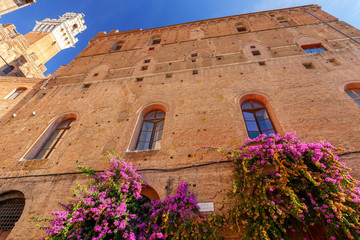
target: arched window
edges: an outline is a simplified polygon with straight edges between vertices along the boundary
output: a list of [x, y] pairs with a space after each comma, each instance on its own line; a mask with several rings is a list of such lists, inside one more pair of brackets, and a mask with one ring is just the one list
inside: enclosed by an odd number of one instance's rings
[[27, 88], [23, 87], [21, 87], [16, 89], [5, 98], [7, 99], [15, 99], [21, 94], [25, 91], [26, 91]]
[[117, 51], [121, 50], [122, 46], [123, 48], [124, 41], [119, 41], [115, 43], [114, 43], [111, 48], [112, 51]]
[[351, 90], [347, 90], [346, 92], [359, 106], [360, 104], [360, 89], [349, 89]]
[[59, 145], [61, 141], [69, 130], [71, 128], [71, 124], [77, 119], [77, 115], [73, 113], [68, 113], [58, 118], [51, 123], [45, 131], [38, 139], [21, 160], [22, 161], [26, 160], [39, 159], [44, 159], [48, 158], [52, 153]]
[[160, 110], [156, 110], [148, 113], [144, 116], [142, 125], [139, 136], [137, 141], [136, 150], [160, 149], [160, 146], [163, 131], [165, 116], [165, 112], [164, 112]]
[[33, 159], [45, 159], [49, 157], [51, 153], [55, 150], [57, 145], [61, 139], [64, 135], [70, 128], [71, 123], [75, 120], [74, 118], [70, 118], [58, 124], [46, 141], [42, 146], [36, 155]]
[[15, 69], [15, 67], [13, 66], [9, 66], [7, 67], [3, 70], [3, 74], [6, 75], [7, 75]]
[[276, 133], [270, 118], [267, 112], [266, 107], [261, 103], [253, 100], [249, 100], [247, 101], [242, 103], [241, 107], [243, 115], [246, 125], [249, 137], [254, 138], [260, 135], [261, 134], [269, 134]]
[[25, 200], [24, 195], [20, 192], [16, 191], [12, 191], [0, 195], [0, 239], [5, 239], [9, 235], [15, 224], [19, 219], [23, 211], [25, 204]]

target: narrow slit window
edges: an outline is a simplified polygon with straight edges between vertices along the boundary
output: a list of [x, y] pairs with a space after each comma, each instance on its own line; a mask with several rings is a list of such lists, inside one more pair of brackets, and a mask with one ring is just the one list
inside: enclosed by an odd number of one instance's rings
[[274, 128], [271, 120], [267, 112], [266, 108], [262, 103], [251, 100], [244, 102], [241, 106], [242, 111], [245, 122], [249, 137], [252, 139], [260, 135], [261, 134], [265, 134], [267, 135], [272, 134], [276, 134], [276, 132]]

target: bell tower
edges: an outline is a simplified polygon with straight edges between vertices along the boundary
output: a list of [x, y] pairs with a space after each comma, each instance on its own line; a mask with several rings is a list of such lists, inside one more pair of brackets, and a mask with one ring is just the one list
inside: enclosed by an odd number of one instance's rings
[[84, 14], [80, 13], [65, 13], [58, 19], [50, 19], [48, 18], [38, 22], [36, 24], [32, 31], [23, 36], [25, 37], [30, 46], [27, 52], [30, 54], [35, 54], [35, 61], [37, 65], [45, 64], [49, 60], [59, 52], [64, 49], [68, 48], [73, 47], [78, 40], [76, 37], [76, 35], [82, 32], [87, 28], [85, 24], [84, 18]]

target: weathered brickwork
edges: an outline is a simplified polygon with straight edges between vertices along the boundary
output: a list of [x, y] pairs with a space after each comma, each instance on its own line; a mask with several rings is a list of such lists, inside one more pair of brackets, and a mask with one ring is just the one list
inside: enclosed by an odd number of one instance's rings
[[[60, 68], [49, 81], [39, 80], [27, 84], [30, 92], [20, 95], [15, 103], [0, 102], [1, 109], [5, 111], [0, 120], [0, 158], [2, 170], [0, 174], [0, 194], [10, 190], [16, 190], [24, 193], [26, 200], [24, 212], [7, 239], [21, 239], [26, 235], [31, 239], [37, 239], [41, 234], [30, 220], [29, 216], [48, 217], [50, 210], [57, 209], [57, 202], [72, 196], [70, 188], [75, 186], [75, 182], [85, 180], [75, 174], [76, 164], [81, 163], [97, 170], [107, 169], [108, 164], [104, 153], [111, 148], [115, 150], [138, 169], [147, 183], [157, 192], [161, 199], [175, 192], [177, 184], [182, 180], [188, 181], [199, 202], [207, 202], [218, 190], [231, 188], [231, 166], [227, 163], [216, 163], [222, 156], [197, 151], [203, 144], [230, 148], [241, 145], [248, 136], [240, 105], [244, 100], [253, 99], [262, 102], [266, 107], [277, 133], [294, 132], [304, 142], [319, 141], [321, 137], [340, 147], [344, 148], [347, 154], [340, 157], [353, 169], [351, 174], [360, 180], [360, 163], [359, 154], [353, 153], [360, 150], [359, 127], [360, 106], [346, 94], [346, 90], [360, 87], [360, 45], [311, 16], [299, 7], [213, 19], [152, 29], [121, 32], [100, 33], [92, 39], [87, 47], [69, 64]], [[160, 148], [155, 150], [134, 151], [143, 114], [152, 109], [160, 109], [166, 112], [164, 129]], [[77, 117], [48, 159], [28, 160], [29, 152], [54, 121], [65, 114], [71, 114]], [[324, 12], [316, 4], [303, 7], [355, 39], [360, 39], [360, 31]], [[4, 97], [15, 86], [26, 84], [3, 78], [0, 83], [0, 97]], [[317, 44], [328, 51], [308, 54], [303, 50], [304, 46]], [[219, 209], [222, 201], [221, 196], [214, 200], [215, 210]], [[238, 25], [245, 26], [246, 31], [237, 32]], [[151, 44], [157, 38], [162, 39], [159, 44]], [[254, 55], [252, 51], [259, 51], [260, 55]]]

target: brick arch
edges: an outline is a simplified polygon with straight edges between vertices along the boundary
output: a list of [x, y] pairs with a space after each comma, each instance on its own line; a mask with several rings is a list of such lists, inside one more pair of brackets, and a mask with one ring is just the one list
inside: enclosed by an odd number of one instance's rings
[[151, 200], [160, 200], [159, 194], [157, 193], [155, 189], [148, 185], [146, 185], [142, 187], [141, 194], [142, 195], [149, 198]]
[[203, 54], [200, 54], [204, 56], [203, 57], [207, 55], [207, 57], [213, 57], [213, 53], [209, 50], [205, 49], [203, 49], [197, 48], [199, 49], [195, 49], [191, 51], [187, 54], [185, 55], [185, 59], [183, 60], [187, 60], [191, 59], [191, 54], [195, 53], [199, 53], [199, 52]]
[[96, 81], [101, 80], [105, 78], [110, 68], [111, 67], [107, 64], [101, 63], [103, 64], [99, 64], [93, 67], [86, 73], [86, 77], [84, 79], [85, 82]]
[[345, 92], [352, 89], [360, 89], [360, 81], [350, 81], [352, 82], [347, 82], [342, 84], [339, 86], [339, 90], [342, 92]]
[[285, 132], [281, 125], [279, 120], [276, 115], [268, 96], [262, 93], [256, 92], [249, 92], [236, 97], [236, 101], [239, 107], [240, 113], [242, 113], [241, 105], [245, 102], [251, 100], [253, 100], [261, 103], [264, 105], [271, 120], [274, 128], [276, 132], [282, 135], [286, 133]]
[[296, 36], [293, 41], [294, 43], [300, 46], [302, 45], [306, 45], [320, 43], [324, 42], [325, 41], [321, 38], [309, 35], [299, 34], [301, 35]]
[[0, 209], [2, 213], [6, 213], [4, 215], [0, 216], [0, 239], [4, 239], [5, 240], [12, 230], [22, 215], [24, 211], [25, 205], [25, 197], [23, 193], [17, 190], [9, 190], [11, 191], [7, 191], [0, 194]]

